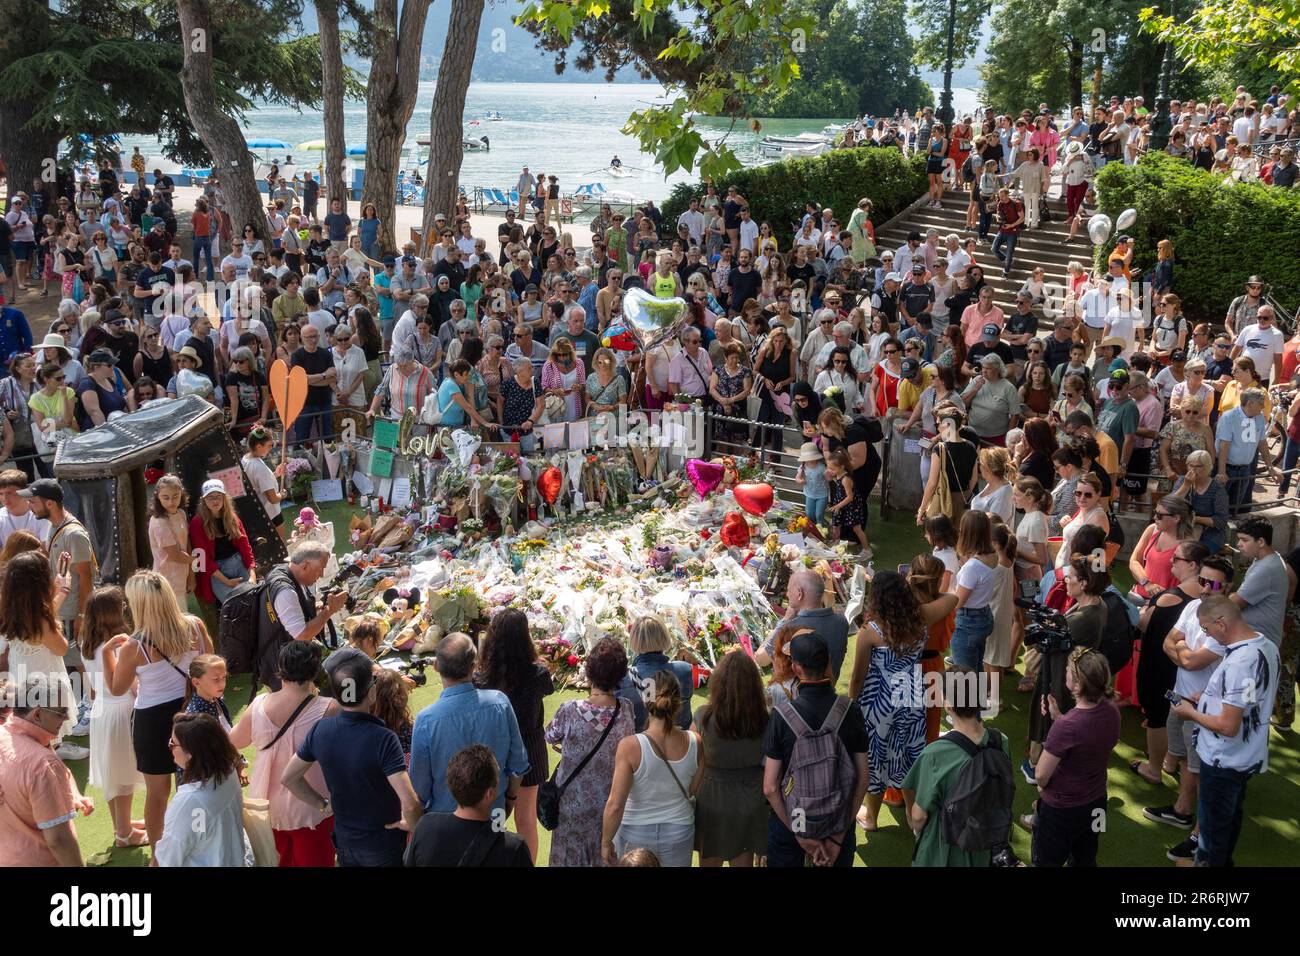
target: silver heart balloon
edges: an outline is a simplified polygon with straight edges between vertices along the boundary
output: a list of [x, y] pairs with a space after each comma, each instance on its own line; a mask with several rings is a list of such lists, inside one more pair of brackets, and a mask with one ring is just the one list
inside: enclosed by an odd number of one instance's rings
[[193, 369], [182, 369], [177, 375], [177, 395], [181, 397], [192, 394], [204, 397], [211, 395], [214, 387], [212, 382], [208, 377]]
[[1094, 244], [1098, 246], [1104, 245], [1111, 235], [1113, 226], [1110, 217], [1102, 213], [1097, 213], [1089, 219], [1087, 228], [1089, 236]]
[[625, 291], [622, 306], [623, 323], [639, 341], [643, 350], [651, 349], [675, 335], [685, 322], [687, 315], [687, 303], [680, 297], [665, 298], [655, 296], [643, 288], [636, 287]]
[[1115, 228], [1119, 231], [1125, 231], [1129, 229], [1136, 223], [1138, 214], [1135, 208], [1127, 208], [1120, 213], [1117, 218], [1115, 224]]

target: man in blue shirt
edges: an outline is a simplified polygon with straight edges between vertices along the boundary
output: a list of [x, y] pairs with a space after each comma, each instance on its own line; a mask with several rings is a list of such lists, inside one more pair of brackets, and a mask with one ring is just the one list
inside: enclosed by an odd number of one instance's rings
[[1217, 480], [1227, 488], [1230, 514], [1237, 514], [1248, 506], [1253, 498], [1255, 461], [1256, 452], [1262, 455], [1271, 477], [1281, 481], [1281, 473], [1275, 466], [1267, 442], [1267, 430], [1263, 410], [1265, 402], [1264, 392], [1257, 388], [1249, 388], [1241, 393], [1241, 404], [1222, 414], [1217, 423], [1215, 435], [1217, 450], [1218, 471]]
[[14, 354], [31, 350], [33, 341], [30, 326], [23, 312], [13, 306], [0, 306], [0, 379], [9, 375], [8, 367], [10, 360]]
[[[374, 666], [368, 655], [351, 647], [333, 653], [324, 663], [342, 712], [336, 716], [323, 718], [312, 727], [283, 772], [280, 781], [287, 790], [308, 805], [333, 812], [335, 843], [339, 866], [401, 866], [408, 832], [413, 832], [423, 814], [406, 769], [404, 756], [398, 737], [371, 713], [375, 699]], [[329, 794], [318, 794], [305, 777], [312, 765], [320, 763]]]
[[390, 287], [395, 275], [396, 258], [388, 255], [384, 260], [384, 270], [374, 276], [373, 282], [379, 306], [379, 325], [386, 348], [391, 340], [392, 327], [395, 322], [394, 299]]
[[587, 330], [593, 333], [600, 331], [599, 326], [599, 319], [596, 309], [596, 298], [599, 292], [599, 284], [592, 279], [593, 271], [591, 266], [583, 265], [578, 267], [575, 274], [576, 280], [579, 290], [576, 303], [584, 309], [584, 324]]
[[454, 755], [472, 744], [482, 744], [492, 750], [507, 781], [493, 806], [494, 810], [504, 810], [507, 818], [513, 810], [522, 778], [529, 768], [529, 761], [512, 705], [503, 692], [476, 688], [472, 681], [477, 655], [473, 642], [464, 633], [453, 633], [443, 638], [436, 648], [435, 665], [445, 687], [441, 696], [417, 715], [412, 734], [410, 773], [415, 791], [427, 812], [453, 812], [457, 804], [446, 784], [447, 766]]
[[345, 288], [354, 280], [353, 273], [341, 259], [338, 252], [331, 247], [326, 253], [326, 266], [318, 270], [317, 275], [323, 308], [327, 311], [333, 311], [343, 305]]

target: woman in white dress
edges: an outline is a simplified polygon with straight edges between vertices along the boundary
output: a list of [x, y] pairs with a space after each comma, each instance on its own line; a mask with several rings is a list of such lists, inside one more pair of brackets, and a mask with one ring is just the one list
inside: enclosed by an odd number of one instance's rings
[[89, 784], [99, 789], [107, 800], [114, 827], [114, 845], [120, 848], [146, 845], [148, 837], [142, 821], [133, 821], [130, 814], [134, 792], [144, 789], [144, 779], [137, 769], [131, 732], [135, 698], [134, 689], [119, 695], [112, 694], [108, 687], [113, 662], [106, 660], [105, 648], [112, 638], [128, 630], [125, 620], [125, 598], [121, 588], [109, 586], [96, 589], [88, 601], [79, 640], [86, 673], [93, 695], [91, 715]]
[[64, 760], [84, 759], [90, 754], [86, 748], [60, 741], [75, 725], [79, 698], [73, 691], [63, 659], [70, 646], [59, 625], [59, 610], [70, 589], [71, 581], [66, 560], [61, 561], [58, 576], [52, 574], [48, 557], [42, 551], [31, 551], [14, 556], [0, 572], [0, 673], [7, 672], [15, 687], [23, 687], [29, 674], [41, 673], [49, 675], [51, 687], [56, 688], [61, 700], [49, 702], [51, 707], [61, 703], [69, 709], [70, 715], [55, 738], [56, 753]]

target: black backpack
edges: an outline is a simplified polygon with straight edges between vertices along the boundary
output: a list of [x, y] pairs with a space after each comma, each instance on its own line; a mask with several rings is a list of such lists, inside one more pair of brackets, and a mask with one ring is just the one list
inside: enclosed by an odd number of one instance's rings
[[1012, 808], [1015, 791], [1011, 759], [1002, 748], [1002, 735], [996, 730], [989, 728], [987, 745], [977, 745], [959, 731], [951, 731], [940, 738], [960, 746], [972, 759], [959, 772], [955, 788], [946, 796], [942, 809], [942, 831], [944, 841], [967, 852], [990, 850], [1008, 842], [1012, 819]]
[[1107, 610], [1107, 622], [1103, 630], [1097, 650], [1107, 659], [1112, 675], [1116, 673], [1131, 661], [1134, 643], [1138, 638], [1138, 631], [1131, 623], [1127, 611], [1127, 603], [1119, 593], [1109, 587], [1102, 595], [1102, 601]]
[[233, 674], [252, 673], [256, 671], [260, 653], [259, 638], [259, 612], [262, 601], [267, 600], [269, 595], [265, 581], [243, 583], [232, 590], [220, 607], [218, 635], [218, 646], [229, 672]]

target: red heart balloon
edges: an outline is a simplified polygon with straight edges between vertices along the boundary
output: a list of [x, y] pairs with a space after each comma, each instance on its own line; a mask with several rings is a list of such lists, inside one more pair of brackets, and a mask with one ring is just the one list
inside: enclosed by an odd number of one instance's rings
[[736, 486], [733, 490], [733, 494], [739, 507], [752, 514], [761, 516], [771, 509], [774, 502], [774, 491], [771, 485], [766, 483], [743, 483]]
[[740, 512], [733, 511], [726, 514], [718, 536], [726, 545], [743, 548], [748, 545], [750, 538], [750, 531], [747, 521]]
[[553, 505], [557, 498], [563, 483], [563, 475], [558, 467], [552, 466], [544, 470], [538, 478], [537, 485], [540, 492], [547, 504]]

